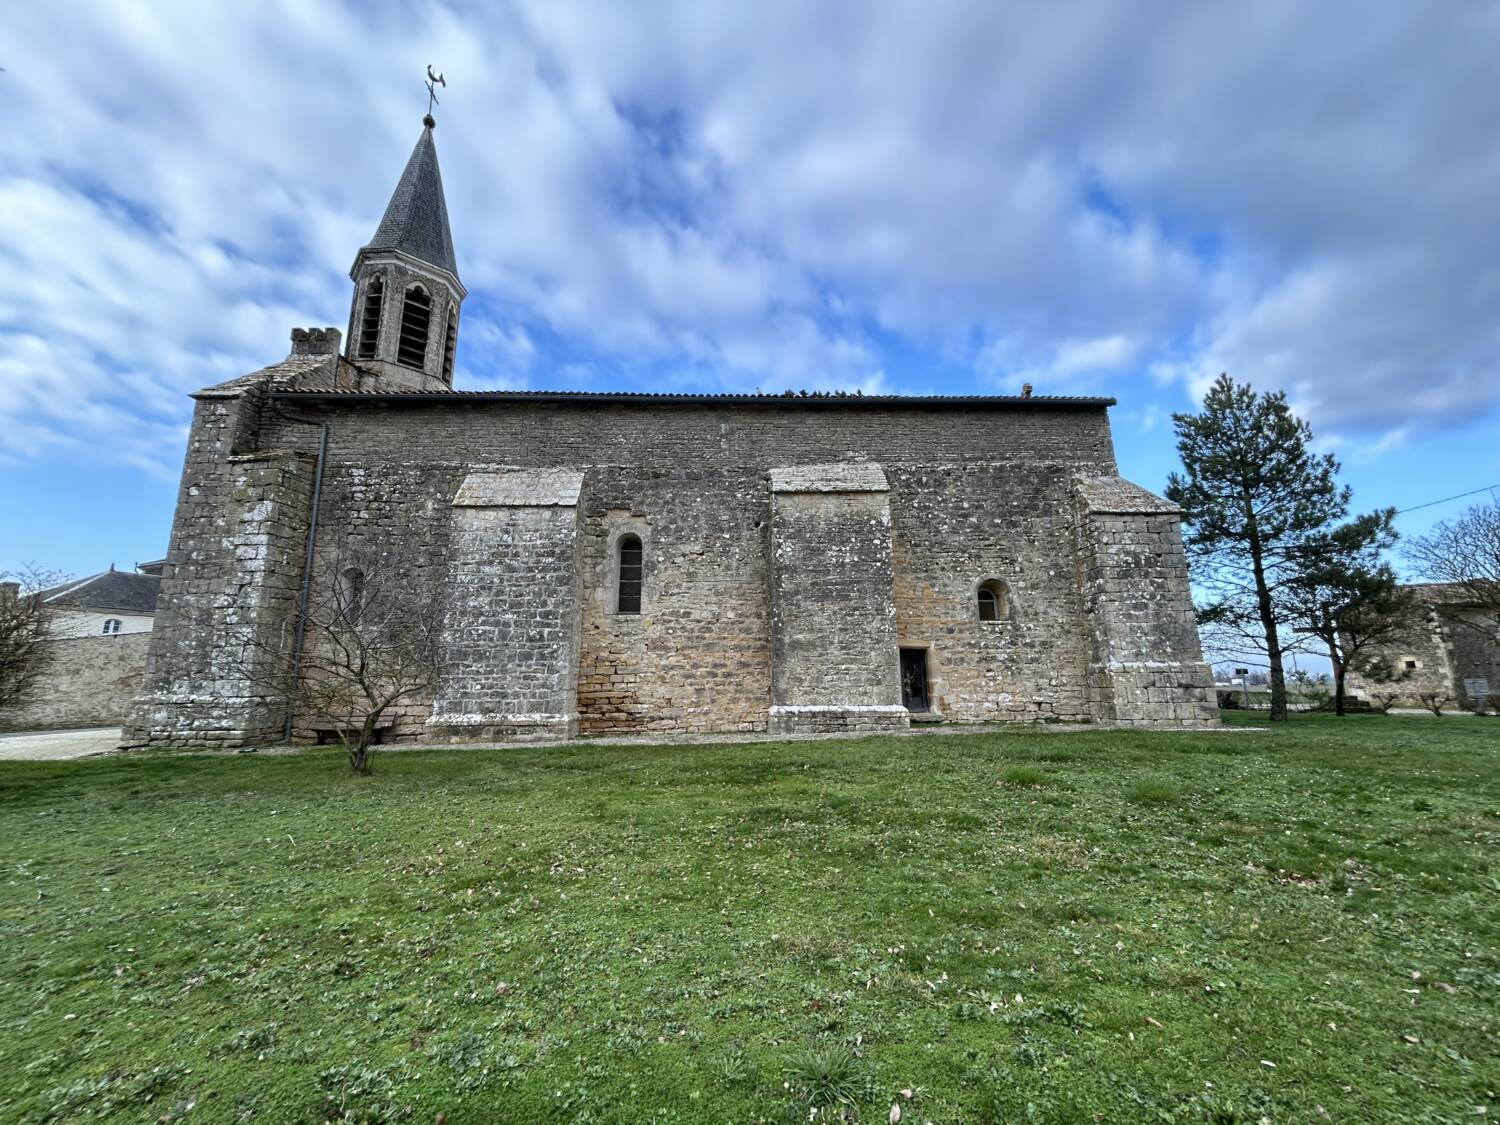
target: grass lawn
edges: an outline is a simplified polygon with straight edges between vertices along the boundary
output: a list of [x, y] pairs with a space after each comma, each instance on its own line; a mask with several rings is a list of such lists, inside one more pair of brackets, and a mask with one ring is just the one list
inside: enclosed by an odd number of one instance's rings
[[224, 1121], [625, 1122], [810, 1120], [810, 1105], [881, 1123], [899, 1103], [903, 1122], [1130, 1121], [1469, 1121], [1500, 1116], [1500, 720], [1298, 715], [1286, 728], [1265, 734], [1017, 733], [742, 746], [385, 753], [372, 779], [349, 778], [339, 749], [288, 757], [142, 756], [60, 763], [5, 763], [0, 775], [0, 1112], [4, 1120]]

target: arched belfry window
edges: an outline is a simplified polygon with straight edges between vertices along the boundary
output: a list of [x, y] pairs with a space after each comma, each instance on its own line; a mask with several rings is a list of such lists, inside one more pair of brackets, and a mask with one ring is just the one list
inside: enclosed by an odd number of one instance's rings
[[456, 325], [457, 315], [456, 310], [450, 309], [448, 314], [444, 347], [443, 372], [443, 380], [448, 386], [452, 386], [453, 376], [453, 368], [456, 345]]
[[358, 358], [374, 358], [378, 347], [384, 289], [383, 278], [377, 277], [372, 280], [367, 288], [360, 319], [357, 354]]
[[979, 621], [1002, 621], [1010, 616], [1010, 608], [1008, 590], [1000, 579], [986, 579], [977, 586], [977, 604]]
[[120, 633], [122, 624], [119, 619], [110, 618], [103, 621], [102, 632], [105, 635], [115, 635]]
[[641, 612], [643, 577], [643, 546], [639, 537], [632, 535], [621, 537], [618, 546], [618, 561], [619, 565], [617, 607], [617, 612], [621, 614], [637, 614]]
[[413, 286], [405, 291], [397, 355], [398, 362], [406, 366], [420, 369], [424, 366], [429, 334], [431, 314], [431, 297], [421, 286]]

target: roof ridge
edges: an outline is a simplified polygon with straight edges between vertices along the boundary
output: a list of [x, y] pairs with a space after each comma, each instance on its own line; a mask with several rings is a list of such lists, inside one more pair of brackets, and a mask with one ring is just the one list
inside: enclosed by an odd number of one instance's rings
[[982, 402], [1114, 405], [1118, 400], [1110, 396], [1022, 395], [876, 395], [830, 392], [817, 392], [805, 394], [722, 392], [585, 391], [537, 389], [515, 390], [491, 390], [391, 391], [376, 389], [338, 388], [334, 389], [273, 391], [271, 397], [426, 398], [571, 398], [590, 400], [643, 399], [678, 401], [727, 400], [784, 403], [838, 402], [851, 403], [890, 402], [895, 403], [948, 402]]

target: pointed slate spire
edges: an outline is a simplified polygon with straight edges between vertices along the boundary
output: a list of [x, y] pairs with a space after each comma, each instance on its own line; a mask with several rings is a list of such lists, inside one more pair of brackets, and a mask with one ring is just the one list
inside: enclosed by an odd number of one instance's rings
[[456, 263], [438, 160], [433, 139], [434, 120], [430, 115], [423, 118], [424, 127], [373, 237], [362, 251], [395, 250], [446, 271], [457, 279]]

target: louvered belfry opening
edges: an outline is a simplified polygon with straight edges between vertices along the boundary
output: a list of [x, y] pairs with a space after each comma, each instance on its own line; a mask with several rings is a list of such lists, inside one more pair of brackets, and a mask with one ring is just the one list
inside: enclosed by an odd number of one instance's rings
[[424, 366], [429, 335], [431, 312], [431, 297], [419, 286], [413, 286], [406, 291], [403, 303], [402, 317], [397, 356], [398, 362], [405, 366], [420, 369]]
[[443, 373], [443, 380], [447, 385], [452, 386], [454, 357], [456, 346], [456, 312], [451, 310], [448, 315], [444, 348]]
[[375, 358], [378, 345], [384, 288], [383, 279], [376, 277], [369, 285], [362, 310], [359, 328], [358, 351], [359, 358]]

